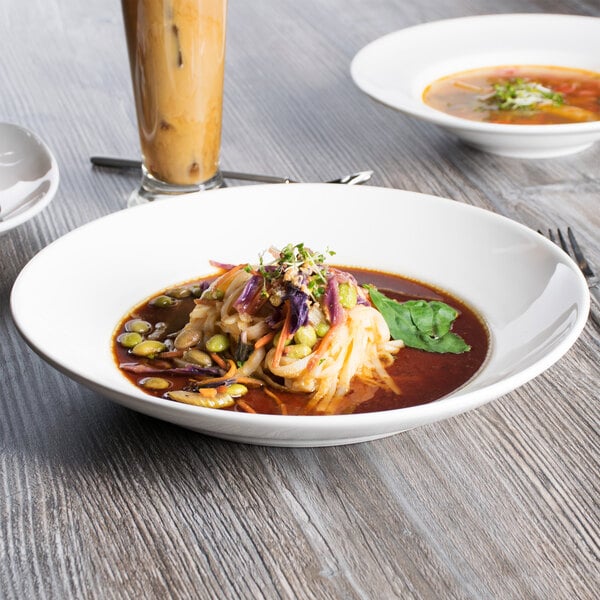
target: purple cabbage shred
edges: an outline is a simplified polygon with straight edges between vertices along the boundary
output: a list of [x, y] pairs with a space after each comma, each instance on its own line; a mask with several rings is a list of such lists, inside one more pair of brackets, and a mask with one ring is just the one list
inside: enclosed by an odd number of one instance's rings
[[263, 282], [263, 278], [254, 274], [248, 281], [241, 293], [235, 302], [234, 306], [240, 314], [244, 314], [248, 312], [249, 307], [253, 305], [257, 294], [261, 293]]
[[305, 326], [308, 322], [309, 310], [309, 296], [297, 288], [290, 285], [285, 298], [289, 300], [289, 305], [291, 313], [290, 328], [290, 335], [294, 334], [301, 326]]
[[225, 373], [220, 367], [203, 367], [191, 365], [183, 367], [177, 367], [162, 369], [143, 363], [122, 363], [118, 366], [125, 371], [140, 374], [185, 375], [199, 375], [213, 377], [220, 377]]
[[338, 285], [339, 281], [335, 275], [329, 277], [323, 300], [323, 304], [326, 311], [329, 322], [333, 325], [335, 325], [342, 321], [344, 315], [343, 308], [340, 302]]

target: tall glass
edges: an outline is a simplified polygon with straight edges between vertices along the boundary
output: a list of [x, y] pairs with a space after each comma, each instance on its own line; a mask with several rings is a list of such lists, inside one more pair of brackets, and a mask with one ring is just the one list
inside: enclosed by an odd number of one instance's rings
[[129, 206], [188, 192], [211, 189], [223, 185], [219, 165], [223, 95], [227, 0], [122, 0], [122, 4], [142, 155], [143, 171], [141, 186], [130, 197]]

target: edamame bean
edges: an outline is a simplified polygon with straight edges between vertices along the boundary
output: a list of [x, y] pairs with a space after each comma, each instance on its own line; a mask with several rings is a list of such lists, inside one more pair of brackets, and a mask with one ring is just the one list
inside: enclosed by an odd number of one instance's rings
[[138, 383], [144, 387], [148, 389], [157, 391], [166, 389], [170, 387], [171, 383], [167, 380], [163, 378], [157, 377], [148, 377], [141, 379]]
[[214, 352], [216, 353], [226, 351], [229, 347], [229, 339], [226, 335], [222, 334], [216, 334], [207, 340], [206, 345], [206, 349], [210, 352]]
[[207, 289], [203, 295], [202, 298], [210, 300], [222, 300], [224, 296], [224, 292], [221, 290], [217, 288], [213, 289]]
[[348, 309], [352, 308], [356, 305], [357, 301], [357, 290], [355, 286], [347, 282], [344, 282], [339, 285], [339, 296], [340, 302], [343, 307]]
[[151, 331], [152, 327], [151, 323], [140, 319], [134, 319], [127, 322], [125, 326], [126, 331], [131, 332], [135, 332], [143, 335]]
[[167, 333], [167, 326], [165, 322], [157, 322], [154, 326], [154, 331], [148, 335], [148, 339], [162, 341]]
[[138, 344], [143, 341], [142, 334], [135, 332], [127, 332], [123, 333], [117, 337], [117, 341], [125, 348], [133, 348]]
[[[278, 331], [274, 337], [272, 342], [273, 346], [277, 346], [279, 342], [281, 335], [281, 331]], [[289, 346], [292, 342], [292, 338], [290, 338], [285, 342], [284, 346]]]
[[329, 330], [330, 329], [330, 325], [324, 321], [322, 321], [317, 325], [315, 330], [318, 337], [321, 338], [325, 336]]
[[316, 344], [317, 340], [317, 334], [314, 328], [309, 325], [302, 326], [295, 332], [294, 339], [297, 344], [305, 345], [311, 348]]
[[194, 285], [193, 287], [192, 285], [191, 291], [192, 295], [196, 298], [200, 298], [206, 289], [202, 286], [198, 285]]
[[191, 349], [184, 352], [183, 359], [186, 361], [191, 362], [200, 366], [206, 367], [211, 365], [212, 361], [209, 355], [202, 351], [197, 349]]
[[308, 346], [303, 344], [295, 344], [289, 346], [285, 348], [284, 352], [286, 356], [295, 359], [300, 359], [304, 358], [312, 353], [312, 349]]
[[157, 354], [164, 351], [167, 347], [161, 342], [153, 340], [146, 340], [141, 342], [134, 346], [131, 350], [132, 354], [139, 356], [145, 357], [152, 358]]
[[227, 392], [231, 397], [235, 398], [240, 397], [244, 395], [248, 392], [248, 389], [244, 384], [234, 383], [227, 387]]
[[193, 293], [189, 287], [177, 287], [175, 288], [169, 289], [166, 293], [167, 296], [178, 299], [189, 297]]
[[156, 307], [163, 308], [167, 308], [172, 306], [177, 303], [175, 299], [167, 295], [161, 295], [150, 301], [151, 305]]

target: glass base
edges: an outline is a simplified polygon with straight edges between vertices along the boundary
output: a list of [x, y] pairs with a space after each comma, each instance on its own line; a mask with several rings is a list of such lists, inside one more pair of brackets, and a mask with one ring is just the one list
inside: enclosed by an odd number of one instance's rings
[[201, 191], [207, 191], [225, 186], [220, 170], [210, 179], [202, 183], [187, 185], [176, 185], [163, 182], [151, 176], [143, 168], [143, 177], [139, 188], [133, 191], [128, 200], [127, 206], [131, 207], [144, 204], [155, 201], [174, 197], [183, 194]]

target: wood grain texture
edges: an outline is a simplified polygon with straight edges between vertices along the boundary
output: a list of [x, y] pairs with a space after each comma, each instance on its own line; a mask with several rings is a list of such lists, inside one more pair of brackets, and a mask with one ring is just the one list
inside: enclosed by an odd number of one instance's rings
[[[8, 599], [239, 598], [258, 599], [594, 599], [600, 586], [599, 459], [599, 338], [590, 323], [570, 352], [539, 378], [477, 411], [386, 439], [353, 446], [316, 449], [283, 449], [254, 447], [208, 438], [121, 408], [59, 374], [28, 349], [10, 320], [8, 303], [11, 286], [23, 265], [43, 247], [77, 226], [122, 208], [138, 177], [89, 167], [91, 153], [136, 157], [138, 145], [119, 1], [113, 0], [18, 2], [0, 0], [0, 120], [28, 126], [48, 142], [61, 166], [61, 186], [53, 203], [39, 216], [0, 238], [0, 597]], [[600, 16], [597, 0], [473, 0], [405, 2], [398, 0], [254, 0], [230, 0], [222, 166], [227, 168], [292, 176], [305, 181], [320, 181], [366, 167], [376, 171], [372, 184], [435, 194], [492, 210], [536, 228], [572, 224], [592, 261], [600, 270], [600, 146], [564, 159], [523, 161], [482, 154], [461, 145], [426, 123], [418, 122], [370, 100], [353, 85], [348, 68], [353, 55], [369, 41], [399, 28], [443, 18], [503, 12], [556, 12]]]

